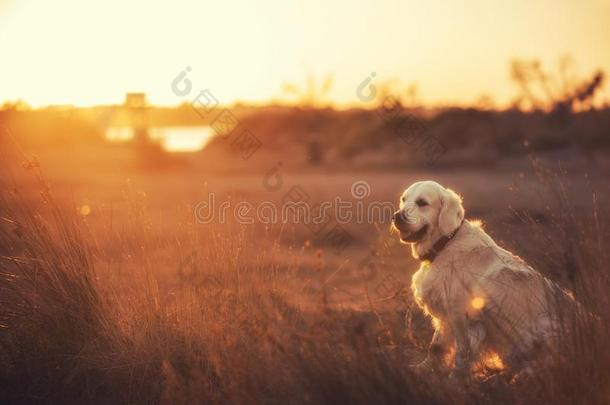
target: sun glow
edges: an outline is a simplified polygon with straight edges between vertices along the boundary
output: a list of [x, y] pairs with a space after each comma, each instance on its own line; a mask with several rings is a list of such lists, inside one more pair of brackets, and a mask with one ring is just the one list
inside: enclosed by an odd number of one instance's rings
[[505, 366], [501, 358], [497, 353], [493, 352], [486, 355], [483, 359], [483, 364], [486, 368], [496, 370], [502, 370], [506, 367]]
[[264, 102], [289, 98], [284, 90], [289, 83], [307, 93], [309, 83], [323, 84], [328, 75], [332, 76], [330, 90], [319, 103], [332, 102], [339, 105], [363, 105], [356, 97], [356, 88], [372, 71], [376, 73], [376, 85], [399, 77], [401, 86], [416, 85], [420, 101], [427, 103], [473, 103], [485, 93], [501, 104], [513, 98], [516, 90], [509, 80], [509, 62], [513, 57], [539, 58], [548, 69], [555, 68], [561, 55], [571, 54], [580, 74], [588, 74], [599, 67], [610, 72], [609, 42], [603, 40], [610, 24], [610, 5], [607, 1], [593, 0], [578, 2], [545, 0], [540, 2], [516, 1], [423, 2], [383, 0], [375, 4], [353, 0], [293, 2], [273, 1], [204, 2], [185, 0], [164, 2], [104, 0], [87, 2], [66, 0], [52, 1], [9, 0], [0, 3], [0, 43], [4, 52], [0, 85], [4, 99], [22, 99], [34, 106], [57, 104], [89, 105], [119, 103], [126, 91], [144, 91], [153, 104], [174, 105], [185, 101], [171, 92], [169, 83], [186, 66], [192, 66], [192, 81], [195, 89], [210, 89], [223, 104], [237, 101]]
[[151, 139], [158, 139], [165, 150], [169, 152], [194, 152], [202, 150], [214, 137], [214, 130], [210, 127], [168, 127], [164, 128], [159, 128], [151, 130]]
[[475, 297], [471, 300], [470, 304], [472, 308], [476, 310], [480, 310], [483, 309], [486, 303], [484, 298], [480, 297]]
[[88, 216], [91, 213], [91, 209], [89, 205], [85, 204], [80, 207], [79, 210], [80, 215], [84, 216]]

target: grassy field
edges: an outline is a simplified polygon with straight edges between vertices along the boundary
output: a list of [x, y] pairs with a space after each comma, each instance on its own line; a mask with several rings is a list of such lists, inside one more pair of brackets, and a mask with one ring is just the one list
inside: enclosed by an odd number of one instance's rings
[[[1, 179], [3, 192], [0, 207], [0, 364], [0, 401], [11, 403], [53, 402], [142, 403], [603, 403], [609, 399], [608, 256], [608, 178], [594, 166], [573, 166], [563, 171], [560, 166], [523, 159], [507, 161], [487, 170], [479, 168], [339, 168], [311, 167], [295, 169], [286, 158], [281, 170], [282, 185], [271, 189], [265, 179], [278, 156], [260, 157], [250, 170], [227, 164], [225, 170], [211, 169], [203, 158], [184, 157], [169, 170], [145, 170], [134, 166], [129, 148], [88, 145], [78, 149], [48, 148], [8, 155]], [[213, 193], [219, 201], [280, 204], [296, 185], [314, 202], [341, 199], [369, 204], [375, 201], [397, 203], [398, 194], [413, 181], [432, 178], [462, 194], [468, 218], [481, 219], [490, 235], [575, 294], [588, 311], [570, 324], [571, 333], [555, 366], [530, 379], [510, 382], [501, 371], [481, 367], [477, 378], [462, 384], [441, 375], [419, 374], [409, 367], [424, 358], [432, 330], [429, 322], [414, 304], [408, 286], [418, 264], [390, 230], [389, 220], [341, 223], [350, 243], [338, 244], [322, 232], [316, 233], [302, 223], [242, 224], [229, 215], [204, 224], [199, 221], [195, 209]], [[355, 182], [366, 182], [368, 194], [360, 200], [351, 191]]]

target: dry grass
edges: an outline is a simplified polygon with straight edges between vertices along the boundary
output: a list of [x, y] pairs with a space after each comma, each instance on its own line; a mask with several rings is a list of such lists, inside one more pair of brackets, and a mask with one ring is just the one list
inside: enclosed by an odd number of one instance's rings
[[[392, 312], [376, 310], [371, 302], [371, 311], [341, 310], [328, 305], [326, 288], [321, 284], [307, 307], [294, 298], [303, 293], [303, 283], [294, 283], [303, 271], [316, 272], [302, 263], [301, 247], [290, 250], [277, 242], [264, 251], [251, 242], [262, 236], [253, 230], [233, 225], [198, 227], [187, 218], [172, 231], [161, 228], [136, 193], [128, 192], [129, 214], [121, 226], [92, 226], [86, 219], [59, 204], [43, 181], [39, 182], [42, 192], [36, 202], [19, 191], [19, 184], [7, 182], [0, 201], [0, 402], [13, 403], [200, 403], [605, 403], [609, 397], [610, 357], [608, 252], [604, 250], [607, 237], [597, 213], [589, 223], [578, 217], [559, 188], [551, 223], [543, 229], [531, 219], [531, 235], [553, 235], [547, 252], [540, 251], [538, 265], [553, 271], [584, 305], [579, 317], [570, 319], [562, 351], [553, 368], [539, 372], [534, 378], [511, 383], [498, 375], [462, 384], [441, 376], [416, 374], [407, 366], [421, 358], [425, 332], [404, 329], [402, 318]], [[174, 263], [175, 273], [160, 275], [156, 268]], [[291, 260], [273, 260], [282, 254]]]

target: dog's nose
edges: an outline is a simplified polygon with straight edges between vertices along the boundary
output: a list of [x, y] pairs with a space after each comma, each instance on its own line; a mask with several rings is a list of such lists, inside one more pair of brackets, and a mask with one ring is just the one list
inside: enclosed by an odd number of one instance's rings
[[394, 213], [392, 219], [394, 223], [397, 226], [406, 224], [403, 216], [400, 210]]

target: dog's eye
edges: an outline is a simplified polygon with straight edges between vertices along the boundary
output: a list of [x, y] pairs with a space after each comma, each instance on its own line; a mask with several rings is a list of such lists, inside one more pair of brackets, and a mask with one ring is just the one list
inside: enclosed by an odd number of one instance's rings
[[420, 198], [421, 199], [416, 200], [416, 205], [420, 207], [423, 207], [428, 205], [428, 202]]

